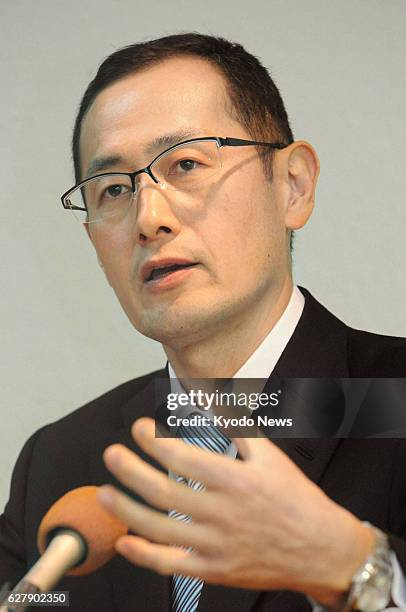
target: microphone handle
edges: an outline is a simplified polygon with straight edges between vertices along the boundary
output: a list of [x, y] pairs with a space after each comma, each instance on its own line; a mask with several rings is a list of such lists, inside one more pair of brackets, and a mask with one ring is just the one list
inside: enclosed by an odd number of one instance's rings
[[[10, 595], [27, 595], [46, 592], [56, 585], [66, 572], [73, 567], [86, 556], [87, 550], [86, 543], [79, 533], [68, 529], [60, 529], [53, 538], [43, 554], [34, 565], [14, 588]], [[5, 597], [0, 607], [0, 612], [21, 612], [31, 605], [29, 601], [23, 602], [8, 602], [10, 594]]]

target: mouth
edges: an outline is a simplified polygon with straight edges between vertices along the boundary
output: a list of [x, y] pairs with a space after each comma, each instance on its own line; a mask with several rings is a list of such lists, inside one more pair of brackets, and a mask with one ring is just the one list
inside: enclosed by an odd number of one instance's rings
[[181, 271], [194, 267], [199, 264], [197, 262], [177, 261], [172, 261], [152, 263], [152, 262], [146, 265], [142, 271], [143, 282], [146, 284], [155, 283], [165, 278], [173, 275]]
[[173, 264], [175, 265], [154, 268], [149, 276], [146, 280], [147, 283], [153, 281], [158, 280], [180, 270], [186, 269], [194, 266], [198, 264], [187, 264], [183, 265], [177, 264]]

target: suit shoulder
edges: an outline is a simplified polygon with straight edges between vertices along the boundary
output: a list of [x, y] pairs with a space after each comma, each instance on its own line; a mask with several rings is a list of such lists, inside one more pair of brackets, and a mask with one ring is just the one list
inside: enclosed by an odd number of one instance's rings
[[356, 329], [348, 328], [348, 354], [351, 371], [351, 376], [360, 377], [402, 377], [406, 376], [406, 338], [381, 335]]
[[52, 433], [56, 435], [61, 434], [65, 436], [71, 431], [88, 430], [90, 428], [97, 430], [97, 434], [101, 435], [105, 429], [108, 432], [117, 428], [122, 427], [122, 419], [121, 408], [140, 393], [152, 382], [158, 377], [164, 375], [165, 370], [158, 370], [132, 380], [126, 382], [108, 391], [63, 417], [45, 427], [45, 430], [48, 435]]
[[162, 370], [126, 382], [111, 390], [58, 420], [45, 426], [32, 437], [29, 465], [24, 462], [29, 472], [29, 483], [35, 483], [35, 488], [39, 487], [39, 482], [46, 482], [55, 499], [68, 490], [94, 481], [93, 471], [106, 477], [102, 463], [102, 452], [107, 446], [115, 441], [122, 440], [124, 432], [129, 433], [129, 425], [124, 421], [123, 414], [127, 406], [134, 407], [134, 419], [140, 416], [148, 401], [154, 379], [166, 372]]

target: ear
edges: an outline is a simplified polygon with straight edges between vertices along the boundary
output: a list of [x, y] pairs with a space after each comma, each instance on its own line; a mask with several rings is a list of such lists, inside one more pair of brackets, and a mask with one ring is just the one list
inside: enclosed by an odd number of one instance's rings
[[288, 185], [288, 197], [286, 201], [285, 214], [285, 224], [287, 229], [291, 230], [295, 230], [303, 227], [308, 220], [314, 207], [315, 191], [320, 168], [319, 158], [311, 145], [304, 141], [298, 141], [293, 143], [283, 150], [285, 154], [285, 179]]

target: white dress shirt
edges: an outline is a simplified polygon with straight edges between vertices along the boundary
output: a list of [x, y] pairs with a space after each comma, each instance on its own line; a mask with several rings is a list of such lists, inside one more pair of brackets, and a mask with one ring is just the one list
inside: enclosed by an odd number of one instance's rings
[[[304, 308], [305, 298], [299, 289], [295, 286], [288, 304], [280, 318], [262, 342], [254, 352], [235, 374], [233, 378], [257, 378], [267, 380], [271, 375], [286, 346], [291, 338], [300, 319]], [[394, 552], [392, 554], [392, 563], [394, 571], [394, 578], [392, 588], [392, 599], [399, 608], [386, 608], [390, 610], [401, 609], [406, 610], [406, 578]], [[169, 362], [168, 367], [172, 393], [180, 393], [184, 390]], [[190, 406], [185, 406], [183, 410], [177, 409], [177, 416], [186, 418], [194, 409]], [[235, 458], [237, 454], [237, 450], [235, 444], [231, 442], [225, 454]], [[206, 414], [210, 417], [210, 411]]]

